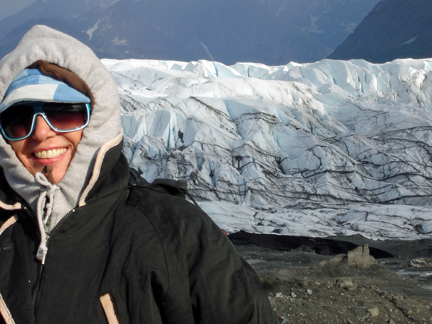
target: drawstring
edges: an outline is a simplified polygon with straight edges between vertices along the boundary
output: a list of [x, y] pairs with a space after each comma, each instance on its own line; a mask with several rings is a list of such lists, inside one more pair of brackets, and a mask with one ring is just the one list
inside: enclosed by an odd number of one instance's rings
[[41, 185], [45, 187], [45, 190], [41, 190], [38, 200], [37, 205], [37, 219], [39, 227], [41, 238], [39, 247], [37, 253], [36, 257], [43, 265], [45, 262], [45, 258], [48, 250], [47, 245], [47, 235], [46, 230], [48, 227], [48, 222], [52, 213], [53, 206], [54, 202], [55, 191], [61, 188], [49, 182], [46, 176], [39, 172], [35, 174], [36, 181]]

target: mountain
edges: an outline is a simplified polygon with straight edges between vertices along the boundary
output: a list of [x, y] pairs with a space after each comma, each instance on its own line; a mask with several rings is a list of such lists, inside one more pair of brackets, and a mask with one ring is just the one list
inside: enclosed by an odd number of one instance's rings
[[328, 57], [332, 59], [346, 59], [361, 58], [371, 62], [381, 63], [393, 60], [397, 58], [428, 58], [432, 57], [432, 18], [432, 4], [430, 0], [382, 0], [364, 19], [358, 28]]
[[340, 44], [352, 33], [362, 20], [373, 8], [380, 0], [366, 0], [358, 1], [336, 0], [292, 0], [282, 2], [279, 8], [278, 14], [284, 16], [293, 24], [299, 27], [310, 35], [314, 36], [328, 47], [334, 49]]
[[252, 63], [240, 63], [230, 66], [215, 62], [203, 61], [188, 62], [143, 60], [103, 60], [118, 85], [121, 97], [123, 127], [125, 134], [125, 154], [129, 162], [149, 181], [159, 178], [187, 179], [190, 192], [210, 216], [229, 233], [239, 231], [320, 237], [360, 234], [373, 239], [413, 239], [430, 238], [432, 231], [432, 99], [432, 59], [418, 60], [399, 60], [377, 66], [362, 60], [344, 61], [323, 60], [315, 63], [274, 66]]
[[22, 0], [20, 1], [4, 1], [0, 2], [0, 20], [12, 15], [21, 10], [36, 0]]
[[[79, 24], [91, 31], [92, 41], [101, 44], [102, 57], [129, 57], [159, 59], [190, 60], [207, 59], [232, 64], [239, 61], [258, 62], [274, 65], [295, 61], [302, 62], [319, 60], [330, 54], [335, 43], [340, 43], [348, 34], [346, 25], [355, 24], [362, 19], [377, 1], [371, 0], [361, 3], [353, 1], [303, 1], [296, 0], [287, 2], [282, 0], [265, 1], [255, 0], [222, 0], [216, 1], [188, 0], [144, 1], [123, 0], [101, 10], [96, 8], [82, 16], [86, 19]], [[329, 40], [330, 33], [336, 35], [334, 41]]]
[[58, 0], [36, 0], [22, 10], [15, 14], [0, 21], [0, 29], [2, 35], [6, 35], [16, 28], [25, 23], [31, 19], [46, 19], [55, 20], [59, 23], [68, 23], [73, 24], [73, 19], [87, 10], [100, 3], [103, 0], [76, 0], [72, 1]]
[[43, 24], [59, 30], [68, 34], [88, 44], [87, 39], [87, 35], [80, 30], [73, 22], [74, 18], [81, 14], [101, 1], [102, 0], [76, 0], [72, 1], [42, 0], [36, 0], [19, 12], [0, 21], [0, 31], [3, 36], [0, 40], [0, 58], [13, 50], [23, 35], [35, 24]]
[[140, 58], [188, 61], [206, 59], [232, 64], [240, 61], [265, 63], [271, 65], [285, 64], [290, 61], [305, 62], [317, 61], [329, 55], [337, 45], [343, 41], [379, 0], [289, 0], [166, 0], [162, 1], [150, 0], [145, 1], [129, 0], [78, 0], [73, 2], [64, 0], [38, 0], [18, 13], [0, 22], [0, 30], [5, 37], [1, 42], [0, 57], [10, 51], [18, 40], [16, 35], [21, 35], [26, 31], [30, 18], [34, 23], [39, 19], [50, 19], [49, 26], [59, 25], [60, 18], [66, 30], [71, 31], [82, 41], [86, 41], [100, 57], [111, 58]]
[[64, 32], [78, 39], [82, 42], [89, 46], [90, 46], [88, 39], [85, 34], [73, 27], [73, 25], [66, 22], [55, 19], [45, 18], [30, 18], [30, 19], [19, 25], [20, 26], [11, 30], [7, 35], [7, 36], [0, 40], [0, 57], [2, 57], [10, 52], [17, 44], [17, 43], [32, 26], [39, 24], [46, 25], [56, 29]]
[[240, 1], [224, 0], [215, 1], [189, 0], [144, 1], [122, 0], [103, 10], [95, 9], [86, 13], [79, 24], [91, 32], [91, 43], [102, 52], [101, 56], [108, 57], [190, 60], [206, 59], [220, 61], [232, 64], [240, 58], [246, 61], [276, 63], [289, 61], [291, 57], [298, 57], [309, 50], [308, 58], [314, 60], [324, 56], [327, 52], [322, 44], [316, 44], [314, 39], [280, 16], [278, 17], [263, 3], [257, 0]]

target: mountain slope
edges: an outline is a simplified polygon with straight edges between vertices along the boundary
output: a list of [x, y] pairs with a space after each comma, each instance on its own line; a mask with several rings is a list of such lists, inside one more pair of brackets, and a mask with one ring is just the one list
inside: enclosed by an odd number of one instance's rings
[[378, 0], [365, 0], [360, 2], [355, 0], [222, 0], [215, 1], [205, 0], [167, 0], [161, 1], [149, 0], [145, 1], [127, 0], [79, 0], [72, 2], [68, 0], [38, 0], [27, 8], [14, 16], [0, 22], [1, 35], [7, 35], [0, 48], [0, 56], [10, 51], [17, 40], [16, 36], [25, 33], [28, 19], [50, 19], [50, 26], [55, 27], [61, 25], [68, 26], [64, 31], [76, 30], [80, 40], [86, 40], [100, 57], [115, 58], [142, 58], [180, 60], [186, 61], [202, 59], [207, 59], [232, 64], [239, 61], [248, 62], [259, 62], [271, 65], [285, 64], [290, 61], [309, 62], [320, 60], [330, 54], [336, 45], [340, 43], [362, 19]]
[[19, 27], [15, 28], [7, 34], [7, 36], [0, 40], [0, 57], [2, 57], [10, 52], [17, 44], [18, 40], [22, 38], [27, 31], [33, 26], [37, 24], [47, 25], [55, 29], [60, 30], [74, 37], [89, 46], [87, 35], [78, 30], [71, 24], [65, 21], [60, 21], [56, 19], [40, 18], [30, 18], [29, 20], [19, 25]]
[[59, 30], [68, 34], [86, 43], [88, 39], [86, 34], [81, 31], [79, 27], [75, 24], [74, 19], [79, 15], [96, 5], [99, 5], [99, 2], [108, 0], [76, 0], [72, 1], [56, 0], [37, 0], [17, 13], [0, 21], [0, 35], [3, 35], [0, 39], [0, 58], [8, 53], [13, 49], [24, 34], [35, 24], [43, 24]]
[[20, 1], [1, 1], [0, 4], [0, 20], [1, 20], [11, 15], [16, 13], [21, 10], [36, 0], [22, 0]]
[[36, 0], [24, 9], [13, 15], [0, 21], [0, 30], [2, 35], [6, 35], [14, 29], [31, 19], [36, 19], [40, 18], [56, 20], [59, 22], [71, 22], [76, 17], [100, 2], [102, 0], [76, 0], [72, 1], [56, 0]]
[[432, 57], [432, 4], [430, 0], [382, 0], [364, 19], [358, 28], [328, 57], [332, 59], [348, 59], [361, 58], [371, 62], [381, 63], [393, 60], [397, 58], [427, 58]]
[[[127, 57], [161, 59], [190, 60], [207, 59], [233, 64], [239, 60], [272, 64], [285, 63], [294, 57], [299, 58], [303, 55], [309, 60], [316, 60], [324, 56], [329, 52], [323, 45], [281, 16], [275, 16], [265, 3], [255, 0], [248, 1], [240, 0], [199, 1], [195, 0], [168, 0], [164, 2], [123, 0], [103, 10], [95, 9], [86, 13], [80, 23], [84, 28], [92, 30], [91, 43], [108, 57]], [[102, 44], [101, 48], [96, 44]]]
[[92, 41], [105, 45], [100, 49], [109, 57], [126, 57], [182, 60], [186, 61], [202, 59], [215, 60], [229, 65], [239, 61], [258, 62], [273, 65], [283, 64], [290, 61], [307, 62], [319, 60], [326, 56], [352, 31], [346, 27], [356, 25], [362, 19], [378, 0], [367, 0], [360, 3], [352, 0], [300, 0], [287, 1], [279, 0], [264, 1], [252, 0], [219, 1], [175, 0], [168, 0], [164, 2], [123, 0], [103, 10], [95, 9], [84, 15], [83, 27], [92, 29]]
[[380, 0], [364, 0], [360, 1], [344, 0], [289, 0], [281, 3], [278, 9], [279, 15], [283, 15], [293, 24], [299, 27], [310, 35], [313, 35], [318, 41], [322, 42], [329, 48], [334, 49], [346, 39], [355, 29], [359, 25], [361, 21], [373, 8]]

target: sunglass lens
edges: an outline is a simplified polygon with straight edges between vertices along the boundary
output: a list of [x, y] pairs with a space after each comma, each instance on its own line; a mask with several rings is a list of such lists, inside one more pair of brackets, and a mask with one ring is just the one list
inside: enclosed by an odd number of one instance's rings
[[12, 109], [8, 109], [1, 114], [1, 124], [4, 131], [6, 135], [10, 138], [19, 138], [28, 135], [31, 129], [32, 122], [33, 116], [33, 107], [28, 105], [17, 105]]
[[43, 104], [43, 110], [45, 114], [50, 122], [56, 129], [61, 130], [72, 130], [80, 127], [84, 125], [87, 121], [87, 109], [85, 104], [70, 104], [48, 103]]

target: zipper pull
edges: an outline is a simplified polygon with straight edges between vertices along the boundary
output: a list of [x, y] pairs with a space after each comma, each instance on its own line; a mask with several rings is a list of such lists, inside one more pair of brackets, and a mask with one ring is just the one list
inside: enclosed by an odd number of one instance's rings
[[47, 253], [48, 249], [46, 245], [46, 243], [41, 243], [39, 246], [36, 256], [37, 260], [39, 260], [43, 266], [45, 264], [45, 260]]

